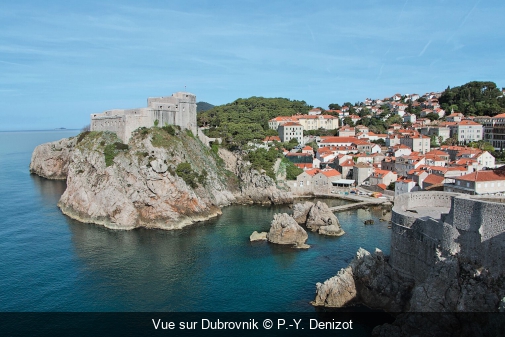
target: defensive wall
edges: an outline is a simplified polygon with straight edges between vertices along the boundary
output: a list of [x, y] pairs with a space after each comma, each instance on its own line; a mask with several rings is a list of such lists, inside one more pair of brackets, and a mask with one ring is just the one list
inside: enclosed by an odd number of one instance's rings
[[423, 282], [436, 262], [436, 254], [447, 254], [456, 255], [463, 260], [486, 268], [494, 275], [505, 274], [505, 241], [505, 204], [503, 198], [479, 197], [455, 193], [441, 192], [416, 192], [400, 195], [395, 198], [395, 204], [392, 210], [392, 229], [390, 265], [402, 275]]

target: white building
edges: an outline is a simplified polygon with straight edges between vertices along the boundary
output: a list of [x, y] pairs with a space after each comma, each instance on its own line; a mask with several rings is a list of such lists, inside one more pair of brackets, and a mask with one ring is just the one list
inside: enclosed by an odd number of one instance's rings
[[284, 124], [283, 124], [278, 127], [278, 133], [280, 138], [282, 142], [289, 142], [291, 139], [296, 138], [299, 144], [303, 145], [303, 128], [301, 124], [293, 122], [288, 122]]

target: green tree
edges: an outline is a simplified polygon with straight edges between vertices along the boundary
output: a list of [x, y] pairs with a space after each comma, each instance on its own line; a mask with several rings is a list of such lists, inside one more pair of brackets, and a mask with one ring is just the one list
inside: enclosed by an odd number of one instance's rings
[[332, 104], [329, 104], [328, 108], [331, 110], [341, 110], [341, 106], [339, 104], [335, 103], [330, 103]]
[[355, 125], [351, 118], [349, 117], [345, 117], [343, 120], [343, 124], [346, 125], [353, 127], [355, 126]]

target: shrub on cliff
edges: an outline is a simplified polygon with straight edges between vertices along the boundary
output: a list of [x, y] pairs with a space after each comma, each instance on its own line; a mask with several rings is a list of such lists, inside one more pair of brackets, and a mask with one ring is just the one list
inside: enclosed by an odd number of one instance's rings
[[[199, 176], [198, 173], [193, 170], [190, 163], [186, 162], [185, 162], [178, 164], [175, 173], [184, 180], [186, 184], [193, 188], [197, 188], [197, 182], [200, 182], [202, 185], [205, 180], [207, 175], [207, 173], [205, 170], [205, 176]], [[202, 174], [203, 175], [203, 171]]]
[[129, 148], [129, 146], [120, 142], [114, 142], [116, 143], [109, 144], [105, 146], [104, 150], [105, 162], [107, 167], [113, 164], [114, 159], [117, 154], [121, 151], [127, 151]]

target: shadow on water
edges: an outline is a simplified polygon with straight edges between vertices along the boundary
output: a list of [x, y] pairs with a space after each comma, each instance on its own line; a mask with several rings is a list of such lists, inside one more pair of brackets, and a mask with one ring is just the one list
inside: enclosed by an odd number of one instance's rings
[[30, 174], [30, 178], [33, 185], [37, 190], [41, 201], [47, 206], [56, 206], [61, 196], [66, 189], [66, 180], [50, 180], [46, 179], [34, 174]]

